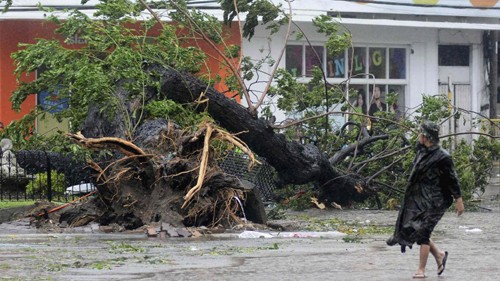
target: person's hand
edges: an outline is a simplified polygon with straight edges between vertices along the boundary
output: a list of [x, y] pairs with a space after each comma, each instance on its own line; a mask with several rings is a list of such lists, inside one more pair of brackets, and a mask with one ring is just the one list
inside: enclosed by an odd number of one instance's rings
[[463, 214], [464, 210], [464, 206], [463, 202], [462, 197], [460, 197], [456, 199], [455, 206], [455, 210], [458, 216], [461, 216], [459, 215]]

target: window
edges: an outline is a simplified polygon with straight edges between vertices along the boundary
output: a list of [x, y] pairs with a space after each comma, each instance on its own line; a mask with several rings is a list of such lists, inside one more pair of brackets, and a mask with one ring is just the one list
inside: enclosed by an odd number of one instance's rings
[[[400, 115], [404, 116], [406, 111], [405, 102], [405, 85], [389, 85], [377, 84], [363, 85], [351, 85], [349, 92], [349, 99], [352, 104], [357, 105], [356, 103], [357, 95], [359, 94], [363, 95], [364, 104], [363, 105], [363, 113], [367, 114], [371, 105], [374, 101], [373, 97], [374, 89], [375, 87], [380, 93], [380, 97], [385, 106], [387, 111], [399, 111]], [[388, 93], [396, 96], [396, 101], [392, 104], [388, 104]]]
[[332, 78], [347, 78], [348, 74], [352, 72], [352, 79], [363, 79], [367, 78], [384, 79], [406, 79], [406, 64], [407, 48], [363, 47], [357, 46], [344, 52], [334, 56], [328, 55], [324, 46], [303, 44], [304, 45], [292, 44], [286, 46], [286, 69], [295, 77], [311, 77], [313, 67], [318, 66], [325, 70], [327, 77]]
[[386, 49], [384, 48], [369, 48], [369, 73], [373, 74], [375, 78], [379, 79], [382, 78], [386, 78]]
[[302, 45], [288, 45], [286, 48], [286, 69], [295, 77], [303, 76], [302, 75], [302, 58], [303, 54], [302, 49]]
[[306, 66], [306, 77], [311, 77], [312, 75], [312, 70], [314, 66], [316, 66], [320, 68], [322, 68], [323, 64], [323, 53], [324, 47], [322, 46], [306, 46], [305, 60]]
[[328, 77], [338, 78], [342, 78], [346, 77], [345, 54], [346, 53], [342, 53], [334, 56], [328, 56], [327, 59], [327, 69]]
[[438, 58], [439, 66], [469, 66], [470, 57], [470, 53], [469, 46], [461, 45], [439, 45], [438, 50]]
[[406, 49], [402, 48], [389, 48], [389, 78], [392, 79], [406, 79]]
[[353, 78], [363, 78], [366, 76], [358, 76], [361, 74], [365, 74], [366, 72], [366, 48], [362, 47], [355, 47], [353, 51], [349, 50], [348, 49], [349, 68], [349, 72], [353, 71], [352, 72]]
[[312, 77], [312, 70], [314, 66], [322, 67], [330, 83], [335, 84], [344, 83], [351, 73], [352, 74], [349, 84], [350, 92], [349, 97], [352, 102], [357, 98], [357, 94], [360, 93], [364, 96], [366, 102], [364, 106], [366, 113], [372, 101], [373, 91], [374, 86], [380, 90], [382, 102], [387, 103], [388, 93], [397, 93], [397, 102], [393, 105], [387, 105], [387, 109], [391, 110], [394, 106], [404, 114], [405, 108], [405, 93], [407, 85], [407, 62], [408, 48], [403, 47], [383, 46], [355, 46], [344, 51], [339, 54], [330, 55], [326, 48], [317, 44], [311, 46], [305, 43], [290, 44], [286, 48], [286, 69], [295, 77], [299, 78], [302, 82], [306, 83], [308, 78]]
[[324, 46], [294, 45], [288, 45], [286, 48], [286, 69], [295, 77], [300, 77], [304, 76], [308, 77], [312, 77], [312, 70], [314, 66], [318, 67], [323, 68], [324, 62]]

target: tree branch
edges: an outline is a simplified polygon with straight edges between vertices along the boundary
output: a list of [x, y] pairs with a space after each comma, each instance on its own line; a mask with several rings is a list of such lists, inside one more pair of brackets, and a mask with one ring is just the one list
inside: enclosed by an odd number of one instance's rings
[[163, 30], [164, 26], [163, 23], [156, 13], [152, 10], [148, 4], [143, 0], [140, 0], [141, 3], [151, 14], [162, 28]]
[[353, 169], [357, 169], [359, 166], [375, 161], [390, 157], [400, 154], [411, 148], [411, 146], [405, 146], [405, 147], [382, 156], [374, 158], [371, 158], [364, 161], [362, 161], [356, 164], [353, 168]]
[[399, 162], [404, 159], [404, 157], [400, 157], [396, 159], [393, 162], [388, 165], [387, 165], [374, 174], [367, 180], [367, 184], [369, 185], [372, 180], [377, 177], [382, 173], [384, 172], [395, 164]]
[[269, 81], [268, 81], [264, 90], [259, 99], [255, 105], [255, 110], [259, 108], [268, 92], [280, 62], [286, 49], [287, 43], [291, 32], [292, 16], [292, 11], [290, 2], [287, 1], [287, 2], [289, 6], [289, 15], [287, 15], [288, 19], [288, 24], [287, 31], [285, 36], [284, 45], [277, 59], [272, 71], [271, 70]]
[[383, 135], [372, 136], [370, 137], [364, 138], [357, 142], [351, 144], [347, 147], [334, 154], [329, 160], [329, 161], [331, 165], [335, 165], [344, 159], [354, 151], [358, 148], [377, 141], [380, 140], [389, 138], [389, 134], [385, 134]]
[[255, 112], [253, 104], [251, 102], [250, 97], [246, 88], [243, 80], [240, 75], [238, 70], [234, 67], [229, 58], [217, 47], [213, 41], [209, 39], [207, 35], [203, 32], [201, 27], [192, 19], [192, 17], [181, 9], [179, 7], [174, 1], [169, 1], [175, 6], [179, 9], [196, 28], [197, 32], [201, 35], [205, 42], [207, 42], [210, 46], [217, 54], [221, 56], [226, 65], [231, 71], [238, 81], [240, 85], [240, 89], [242, 90], [243, 94], [247, 100], [247, 104], [250, 112]]
[[478, 132], [460, 132], [462, 133], [457, 133], [449, 134], [441, 136], [438, 137], [440, 138], [444, 138], [461, 135], [480, 135], [489, 137], [493, 139], [500, 139], [500, 136], [495, 136], [490, 134]]

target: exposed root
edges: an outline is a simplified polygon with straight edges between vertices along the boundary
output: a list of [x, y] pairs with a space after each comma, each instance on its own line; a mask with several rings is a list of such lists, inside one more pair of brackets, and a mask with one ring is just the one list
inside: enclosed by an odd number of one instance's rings
[[130, 177], [130, 173], [129, 172], [133, 169], [129, 168], [124, 168], [126, 169], [123, 169], [116, 173], [116, 176], [114, 178], [115, 181], [119, 181], [122, 180], [122, 176], [123, 178], [125, 174], [128, 177]]
[[123, 205], [124, 208], [126, 208], [130, 207], [138, 202], [138, 200], [135, 200], [131, 202], [131, 203]]
[[237, 197], [244, 201], [244, 192], [240, 190], [228, 187], [228, 188], [219, 189], [214, 197], [198, 197], [188, 203], [189, 209], [186, 218], [189, 220], [190, 224], [198, 225], [202, 224], [211, 227], [215, 227], [220, 224], [229, 225], [242, 224], [243, 222], [238, 214], [242, 212], [241, 207], [234, 198]]
[[[245, 196], [242, 190], [231, 189], [227, 189], [222, 191], [221, 190], [221, 194], [225, 200], [224, 205], [224, 209], [219, 217], [219, 221], [225, 218], [227, 222], [228, 221], [234, 221], [238, 224], [241, 224], [242, 222], [239, 216], [236, 214], [238, 210], [241, 210], [242, 206], [239, 205], [236, 198], [241, 201], [244, 201]], [[216, 225], [216, 223], [213, 224]]]
[[211, 125], [207, 124], [204, 142], [203, 152], [202, 152], [200, 168], [199, 169], [199, 173], [196, 185], [190, 189], [186, 195], [184, 197], [185, 202], [183, 203], [182, 207], [183, 209], [190, 200], [191, 200], [195, 193], [196, 193], [201, 189], [206, 172], [206, 170], [208, 162], [208, 155], [210, 140], [212, 133], [213, 130]]
[[111, 168], [125, 161], [133, 159], [138, 159], [142, 164], [145, 157], [149, 158], [154, 155], [147, 154], [140, 148], [131, 142], [118, 138], [113, 137], [93, 138], [86, 138], [79, 133], [75, 134], [67, 133], [67, 136], [74, 141], [85, 147], [93, 150], [106, 149], [114, 149], [126, 155], [124, 157], [113, 162], [108, 165], [103, 169], [95, 162], [91, 162], [91, 167], [99, 173], [97, 179], [105, 184], [112, 181], [117, 182], [127, 177], [130, 178], [132, 169], [130, 168], [125, 168], [115, 173], [115, 175], [111, 177], [106, 177], [106, 172]]
[[[98, 174], [99, 187], [104, 186], [99, 194], [99, 201], [106, 210], [102, 217], [106, 223], [116, 222], [131, 229], [150, 222], [172, 221], [178, 224], [216, 226], [220, 224], [227, 225], [241, 224], [245, 191], [241, 189], [241, 182], [233, 176], [227, 175], [217, 167], [214, 158], [221, 143], [230, 148], [236, 148], [247, 155], [250, 162], [248, 169], [259, 163], [247, 145], [237, 137], [219, 128], [208, 121], [201, 124], [196, 132], [185, 135], [171, 126], [154, 142], [149, 142], [145, 149], [152, 154], [147, 154], [133, 143], [117, 138], [104, 138], [88, 139], [79, 134], [67, 134], [70, 138], [83, 146], [94, 150], [109, 149], [120, 152], [123, 156], [105, 164], [89, 163]], [[94, 218], [88, 217], [71, 220], [76, 225], [87, 223]]]
[[91, 160], [87, 161], [88, 165], [95, 171], [96, 171], [97, 175], [97, 181], [107, 182], [108, 180], [106, 175], [105, 174], [103, 169], [95, 162]]
[[118, 138], [113, 137], [91, 138], [86, 138], [80, 133], [75, 134], [67, 133], [66, 135], [71, 139], [76, 142], [87, 148], [95, 150], [107, 148], [117, 150], [124, 154], [128, 156], [140, 155], [144, 156], [146, 155], [143, 150], [134, 144], [128, 141]]
[[86, 225], [91, 222], [95, 221], [97, 218], [96, 216], [90, 215], [83, 215], [75, 220], [70, 226], [71, 227], [77, 227], [81, 226]]
[[255, 155], [251, 152], [250, 148], [240, 139], [237, 137], [226, 132], [221, 130], [217, 130], [217, 138], [222, 139], [220, 140], [225, 140], [235, 145], [239, 148], [246, 154], [250, 157], [250, 159], [248, 169], [251, 170], [255, 164], [262, 164], [257, 160], [255, 159]]
[[249, 167], [247, 168], [251, 169], [255, 164], [260, 162], [256, 160], [254, 155], [249, 148], [245, 143], [235, 136], [215, 127], [210, 122], [205, 122], [195, 135], [196, 136], [190, 140], [192, 141], [197, 140], [201, 133], [205, 132], [204, 144], [202, 153], [197, 181], [196, 185], [189, 189], [189, 190], [184, 197], [184, 202], [181, 208], [184, 208], [193, 197], [197, 193], [198, 193], [203, 185], [204, 178], [205, 178], [209, 155], [210, 141], [215, 139], [219, 140], [226, 141], [236, 146], [249, 156], [250, 160]]

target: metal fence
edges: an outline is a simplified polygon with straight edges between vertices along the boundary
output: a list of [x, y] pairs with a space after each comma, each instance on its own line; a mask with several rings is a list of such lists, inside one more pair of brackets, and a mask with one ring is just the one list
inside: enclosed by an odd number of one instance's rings
[[[463, 140], [470, 144], [474, 137], [470, 134], [459, 134], [473, 131], [474, 121], [474, 117], [472, 113], [472, 103], [471, 84], [454, 84], [450, 86], [447, 84], [440, 84], [439, 89], [440, 94], [448, 98], [451, 106], [461, 109], [460, 113], [461, 118], [459, 119], [451, 118], [446, 122], [442, 124], [442, 134], [458, 134], [458, 135], [451, 137], [452, 142], [451, 144], [453, 149], [460, 141]], [[454, 110], [451, 107], [450, 110]]]
[[[10, 150], [2, 153], [0, 160], [0, 201], [29, 200], [67, 201], [85, 193], [95, 190], [95, 180], [83, 159], [78, 159], [58, 153], [45, 151], [22, 151], [12, 152]], [[230, 152], [217, 163], [224, 172], [237, 177], [251, 182], [258, 188], [263, 201], [272, 201], [274, 192], [276, 188], [274, 181], [274, 169], [262, 158], [257, 158], [262, 164], [250, 170], [248, 168], [249, 160], [247, 156], [240, 153]]]
[[[500, 155], [496, 155], [496, 161], [494, 161], [491, 175], [490, 184], [494, 186], [500, 186]], [[492, 133], [497, 137], [500, 137], [500, 119], [492, 119], [493, 125]]]
[[79, 194], [87, 192], [95, 188], [90, 171], [86, 169], [85, 161], [53, 152], [34, 150], [29, 151], [27, 150], [13, 152], [9, 150], [3, 152], [0, 161], [0, 201], [11, 200], [37, 200], [44, 199], [50, 201], [66, 201]]
[[250, 161], [246, 154], [229, 151], [225, 157], [220, 160], [218, 164], [225, 173], [235, 176], [240, 179], [243, 179], [252, 182], [259, 189], [261, 197], [263, 201], [273, 201], [273, 196], [276, 189], [274, 178], [274, 169], [266, 162], [264, 158], [256, 157], [262, 164], [254, 167], [250, 170], [248, 168]]
[[492, 129], [494, 136], [499, 137], [500, 137], [500, 119], [491, 119], [491, 121], [492, 121], [494, 125], [492, 125], [493, 131]]

